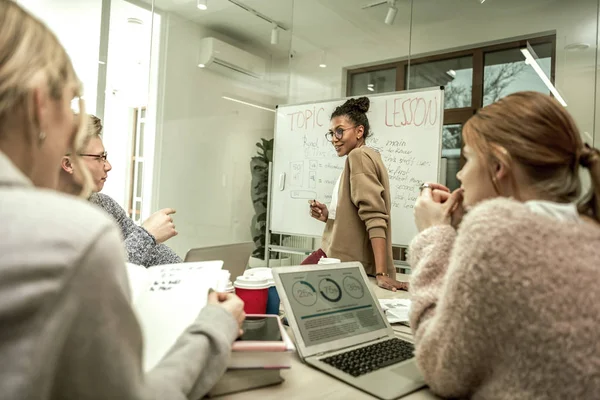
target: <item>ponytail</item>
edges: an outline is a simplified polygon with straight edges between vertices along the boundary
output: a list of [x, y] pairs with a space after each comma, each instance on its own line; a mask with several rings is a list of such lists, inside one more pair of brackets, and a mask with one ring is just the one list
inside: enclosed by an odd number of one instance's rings
[[579, 164], [588, 169], [591, 179], [591, 187], [589, 191], [580, 201], [578, 205], [578, 211], [582, 214], [592, 218], [599, 222], [600, 222], [600, 151], [597, 149], [585, 144], [579, 158]]

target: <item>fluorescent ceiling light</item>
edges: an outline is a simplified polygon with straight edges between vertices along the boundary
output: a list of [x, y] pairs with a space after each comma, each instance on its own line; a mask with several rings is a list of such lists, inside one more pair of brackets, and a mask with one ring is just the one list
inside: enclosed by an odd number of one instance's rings
[[205, 64], [200, 63], [199, 65], [198, 63], [198, 67], [201, 68], [205, 68]]
[[200, 10], [207, 10], [208, 6], [207, 5], [207, 0], [197, 0], [197, 8]]
[[373, 86], [369, 86], [366, 88], [370, 91], [374, 91], [374, 87]]
[[528, 43], [527, 47], [521, 49], [522, 54], [524, 55], [526, 64], [530, 65], [538, 75], [543, 82], [551, 92], [556, 99], [566, 108], [567, 104], [558, 91], [544, 72], [532, 54], [536, 54]]
[[235, 102], [253, 107], [264, 110], [269, 111], [275, 113], [275, 110], [270, 108], [265, 107], [255, 104], [251, 103], [241, 100], [233, 98], [226, 96], [222, 96], [222, 98], [227, 100]]
[[391, 0], [389, 4], [390, 4], [385, 19], [385, 24], [389, 25], [393, 24], [398, 11], [398, 10], [395, 6], [396, 0]]

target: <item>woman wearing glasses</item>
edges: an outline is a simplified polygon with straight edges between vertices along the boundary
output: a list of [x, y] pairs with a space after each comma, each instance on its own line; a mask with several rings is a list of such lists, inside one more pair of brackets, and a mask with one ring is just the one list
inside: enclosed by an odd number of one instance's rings
[[[367, 97], [351, 99], [336, 108], [331, 116], [330, 129], [325, 135], [332, 144], [339, 157], [347, 156], [344, 168], [334, 187], [330, 207], [315, 200], [310, 202], [310, 216], [325, 223], [321, 249], [316, 254], [324, 255], [344, 261], [360, 261], [368, 274], [376, 277], [379, 286], [388, 290], [407, 289], [407, 283], [397, 281], [392, 256], [391, 229], [391, 205], [388, 172], [378, 152], [364, 145], [365, 140], [370, 134], [370, 126], [366, 113], [369, 109], [370, 102]], [[318, 261], [312, 256], [312, 262]]]
[[78, 400], [97, 399], [200, 399], [225, 371], [231, 348], [244, 317], [243, 304], [236, 296], [210, 293], [207, 305], [154, 369], [146, 373], [142, 369], [143, 338], [130, 299], [122, 247], [117, 227], [105, 214], [85, 201], [56, 192], [61, 158], [72, 148], [78, 149], [85, 136], [85, 112], [80, 106], [80, 121], [76, 120], [70, 105], [72, 99], [79, 99], [81, 94], [77, 76], [65, 50], [48, 28], [11, 0], [0, 0], [0, 218], [2, 222], [0, 248], [0, 390], [2, 399]]
[[[177, 234], [172, 216], [175, 210], [171, 209], [162, 209], [153, 214], [140, 226], [136, 225], [127, 215], [121, 206], [110, 196], [100, 193], [104, 186], [108, 173], [112, 168], [107, 156], [101, 137], [103, 127], [100, 119], [90, 114], [88, 127], [89, 131], [89, 139], [82, 152], [78, 154], [83, 160], [92, 177], [94, 193], [90, 196], [89, 200], [110, 214], [118, 224], [123, 238], [128, 262], [149, 267], [157, 265], [177, 263], [182, 262], [181, 258], [163, 243]], [[68, 193], [78, 192], [78, 188], [82, 179], [81, 172], [71, 163], [71, 158], [68, 154], [62, 159], [61, 190]]]

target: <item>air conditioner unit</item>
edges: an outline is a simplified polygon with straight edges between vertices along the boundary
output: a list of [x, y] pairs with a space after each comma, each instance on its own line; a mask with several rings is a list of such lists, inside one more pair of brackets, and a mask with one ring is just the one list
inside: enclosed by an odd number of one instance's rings
[[265, 76], [266, 68], [266, 62], [265, 60], [246, 51], [212, 37], [201, 38], [198, 62], [198, 66], [201, 67], [232, 70], [237, 72], [257, 79], [261, 79]]

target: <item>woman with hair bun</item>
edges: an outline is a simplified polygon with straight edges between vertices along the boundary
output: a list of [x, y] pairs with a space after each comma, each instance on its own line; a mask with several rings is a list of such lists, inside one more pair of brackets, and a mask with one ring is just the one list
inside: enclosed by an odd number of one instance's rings
[[407, 283], [397, 281], [392, 255], [391, 228], [391, 212], [390, 189], [388, 173], [379, 153], [364, 144], [371, 132], [367, 113], [371, 104], [367, 96], [356, 99], [349, 99], [342, 105], [337, 107], [331, 115], [330, 128], [326, 135], [327, 140], [331, 142], [339, 157], [347, 156], [344, 168], [334, 187], [330, 207], [315, 200], [310, 201], [310, 214], [313, 218], [326, 223], [322, 239], [321, 249], [311, 255], [304, 263], [314, 263], [322, 256], [340, 259], [342, 262], [353, 261], [361, 262], [367, 274], [375, 277], [379, 286], [388, 290], [407, 289]]

